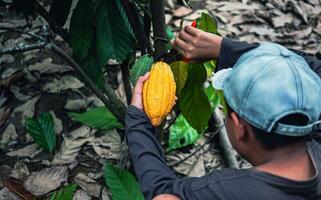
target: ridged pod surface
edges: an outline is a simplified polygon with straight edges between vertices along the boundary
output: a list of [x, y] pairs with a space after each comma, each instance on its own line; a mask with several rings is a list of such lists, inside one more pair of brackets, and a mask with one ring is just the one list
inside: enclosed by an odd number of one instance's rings
[[175, 102], [176, 85], [173, 74], [169, 65], [163, 62], [156, 62], [152, 66], [148, 80], [144, 82], [143, 91], [143, 102], [144, 110], [150, 119], [153, 125], [156, 126], [160, 125], [164, 118], [168, 115], [172, 108]]

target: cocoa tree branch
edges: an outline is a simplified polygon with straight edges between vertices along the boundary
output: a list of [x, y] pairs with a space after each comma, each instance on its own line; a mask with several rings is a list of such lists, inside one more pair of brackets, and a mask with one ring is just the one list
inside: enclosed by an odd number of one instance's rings
[[[224, 126], [220, 132], [220, 145], [223, 155], [228, 167], [231, 168], [237, 169], [239, 168], [238, 163], [236, 159], [236, 153], [231, 144], [228, 137], [227, 132], [225, 127]], [[223, 116], [221, 112], [218, 107], [217, 107], [213, 113], [215, 121], [219, 124], [224, 123]]]
[[166, 38], [166, 34], [165, 15], [165, 5], [164, 0], [152, 0], [151, 2], [150, 0], [152, 19], [153, 31], [153, 35], [155, 39], [154, 44], [155, 49], [155, 53], [154, 57], [156, 61], [157, 60], [167, 53], [166, 44], [166, 43], [168, 43], [158, 39], [157, 38]]
[[130, 81], [129, 63], [129, 60], [124, 61], [121, 65], [121, 69], [122, 77], [124, 85], [125, 93], [126, 94], [127, 104], [130, 105], [132, 96], [132, 89]]
[[[108, 91], [109, 97], [107, 94], [108, 98], [101, 92], [87, 75], [73, 58], [68, 55], [59, 47], [53, 42], [50, 42], [50, 47], [53, 51], [55, 53], [62, 58], [67, 61], [70, 65], [90, 88], [95, 94], [106, 106], [120, 122], [124, 124], [124, 119], [125, 115], [122, 111], [117, 109], [120, 106], [114, 106], [116, 105], [112, 103], [118, 102], [116, 103], [122, 102], [116, 97], [112, 97], [114, 96], [109, 93], [114, 93], [113, 91], [107, 83], [107, 87], [106, 85]], [[116, 98], [117, 99], [112, 99], [112, 98]]]

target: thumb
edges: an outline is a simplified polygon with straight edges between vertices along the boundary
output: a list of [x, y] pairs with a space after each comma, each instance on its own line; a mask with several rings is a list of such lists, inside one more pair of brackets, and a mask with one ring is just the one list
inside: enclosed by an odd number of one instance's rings
[[137, 81], [136, 85], [134, 89], [134, 93], [139, 94], [143, 93], [142, 92], [143, 84], [149, 77], [149, 74], [151, 73], [147, 72], [144, 76], [140, 76], [138, 80]]

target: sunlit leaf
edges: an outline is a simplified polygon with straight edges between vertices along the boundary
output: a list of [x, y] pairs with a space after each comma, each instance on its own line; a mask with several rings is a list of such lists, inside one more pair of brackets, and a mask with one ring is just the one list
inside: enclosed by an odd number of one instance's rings
[[183, 116], [184, 115], [180, 115], [176, 120], [174, 124], [170, 127], [170, 131], [168, 149], [166, 150], [172, 150], [177, 149], [182, 147], [187, 146], [194, 143], [199, 139], [200, 135], [193, 127], [191, 127]]
[[97, 107], [83, 113], [70, 113], [70, 115], [73, 119], [74, 120], [86, 125], [92, 128], [98, 129], [109, 130], [116, 128], [121, 128], [122, 126], [109, 110], [105, 107]]
[[197, 28], [206, 32], [208, 32], [216, 34], [218, 33], [217, 26], [217, 22], [208, 14], [203, 12], [200, 18], [197, 19]]
[[31, 135], [35, 142], [40, 146], [46, 149], [47, 151], [52, 152], [54, 149], [56, 145], [56, 136], [54, 124], [54, 120], [51, 114], [49, 113], [41, 113], [38, 118], [39, 119], [28, 118], [26, 119], [25, 124], [27, 132]]
[[141, 192], [140, 191], [139, 186], [137, 182], [133, 176], [127, 171], [123, 169], [114, 166], [107, 162], [104, 169], [105, 181], [112, 195], [113, 200], [144, 200], [144, 198]]
[[205, 92], [210, 102], [212, 110], [214, 110], [221, 102], [221, 96], [220, 91], [214, 89], [212, 85], [209, 85], [205, 90]]

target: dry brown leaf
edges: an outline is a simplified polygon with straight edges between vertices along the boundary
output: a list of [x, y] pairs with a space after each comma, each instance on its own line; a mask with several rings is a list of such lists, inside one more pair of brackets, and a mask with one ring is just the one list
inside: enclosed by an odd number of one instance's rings
[[25, 188], [22, 181], [19, 180], [11, 177], [6, 177], [2, 179], [4, 186], [5, 186], [12, 192], [21, 198], [21, 199], [26, 200], [31, 200], [35, 199], [35, 196], [25, 189]]
[[86, 127], [82, 127], [78, 129], [77, 129], [70, 134], [69, 136], [63, 135], [64, 140], [63, 141], [61, 145], [60, 150], [56, 154], [53, 161], [53, 164], [64, 164], [73, 162], [76, 158], [83, 145], [88, 142], [90, 142], [94, 140], [94, 132], [89, 129], [91, 128]]
[[75, 193], [72, 200], [89, 200], [93, 199], [85, 192], [87, 191], [81, 190], [83, 189], [78, 189]]
[[74, 183], [76, 184], [83, 189], [90, 195], [94, 197], [98, 198], [100, 197], [101, 189], [102, 191], [102, 186], [100, 185], [94, 180], [90, 178], [84, 174], [82, 173], [80, 173], [76, 175], [77, 176], [73, 178]]
[[180, 18], [185, 16], [188, 15], [194, 11], [190, 8], [186, 7], [181, 7], [173, 11], [173, 16], [176, 17]]
[[68, 175], [68, 168], [65, 166], [54, 166], [50, 168], [46, 168], [42, 170], [37, 172], [33, 172], [30, 176], [29, 175], [24, 183], [25, 188], [33, 194], [38, 196], [47, 194], [48, 193], [56, 189], [63, 183], [67, 181]]

